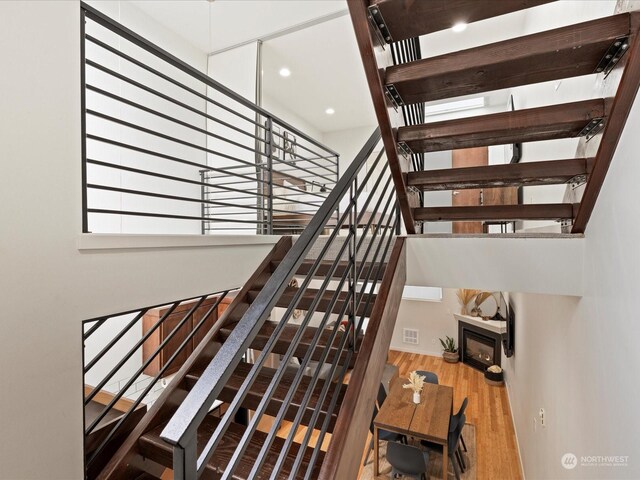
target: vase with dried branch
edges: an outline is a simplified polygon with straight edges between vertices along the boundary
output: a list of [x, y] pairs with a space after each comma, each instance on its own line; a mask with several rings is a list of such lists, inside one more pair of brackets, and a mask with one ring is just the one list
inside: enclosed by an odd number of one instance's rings
[[409, 373], [408, 379], [410, 383], [403, 385], [403, 388], [413, 390], [413, 401], [416, 405], [420, 403], [420, 394], [424, 386], [426, 376], [419, 375], [415, 370]]
[[467, 315], [469, 314], [467, 306], [475, 296], [479, 294], [481, 290], [469, 289], [458, 289], [456, 293], [461, 306], [461, 315]]

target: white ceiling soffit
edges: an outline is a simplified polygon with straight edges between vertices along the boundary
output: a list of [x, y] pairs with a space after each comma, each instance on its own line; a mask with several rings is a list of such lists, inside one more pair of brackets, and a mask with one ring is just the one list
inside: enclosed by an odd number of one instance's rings
[[[353, 29], [349, 16], [343, 16], [265, 42], [262, 47], [263, 73], [263, 91], [265, 96], [301, 117], [320, 131], [325, 132], [335, 131], [377, 124]], [[285, 66], [291, 71], [291, 75], [285, 78], [280, 75], [279, 70]], [[330, 108], [336, 111], [330, 116], [325, 112]], [[265, 108], [270, 108], [265, 101]]]
[[216, 0], [212, 2], [204, 0], [132, 0], [133, 4], [152, 18], [180, 35], [201, 50], [208, 53], [221, 50], [257, 38], [268, 36], [273, 33], [334, 13], [345, 10], [347, 6], [345, 0]]

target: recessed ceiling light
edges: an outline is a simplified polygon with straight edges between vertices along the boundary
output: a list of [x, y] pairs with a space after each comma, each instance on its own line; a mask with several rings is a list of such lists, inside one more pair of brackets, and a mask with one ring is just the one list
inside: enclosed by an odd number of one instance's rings
[[455, 24], [454, 24], [452, 28], [453, 31], [458, 33], [464, 31], [467, 27], [467, 23], [463, 22], [459, 22]]
[[279, 72], [280, 76], [284, 77], [288, 77], [291, 75], [291, 71], [288, 68], [284, 67], [279, 70]]
[[329, 115], [333, 115], [335, 112], [336, 111], [332, 108], [327, 108], [325, 111], [325, 113]]

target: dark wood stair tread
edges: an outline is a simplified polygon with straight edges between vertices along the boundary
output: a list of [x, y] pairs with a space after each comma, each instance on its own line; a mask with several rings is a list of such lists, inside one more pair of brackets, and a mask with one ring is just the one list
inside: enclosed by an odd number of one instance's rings
[[[318, 407], [319, 396], [327, 380], [319, 379], [314, 388], [302, 419], [302, 424], [308, 426], [314, 411], [320, 407], [321, 412], [314, 424], [314, 428], [321, 428], [328, 410], [330, 401], [338, 388], [338, 399], [329, 426], [329, 432], [332, 431], [347, 386], [343, 384], [330, 386], [322, 405]], [[243, 407], [253, 410], [257, 408], [269, 384], [275, 375], [276, 369], [263, 366], [242, 405]], [[296, 367], [287, 367], [275, 391], [266, 411], [267, 415], [276, 416], [291, 386], [298, 371]], [[225, 385], [217, 400], [229, 403], [234, 399], [244, 381], [248, 375], [253, 365], [245, 362], [241, 362]], [[291, 407], [286, 411], [285, 420], [294, 420], [303, 399], [310, 385], [312, 377], [303, 375], [291, 401]], [[187, 375], [189, 388], [200, 378], [198, 372]]]
[[[246, 428], [236, 423], [231, 423], [217, 449], [207, 465], [207, 469], [212, 479], [220, 478], [239, 442]], [[173, 454], [172, 447], [159, 437], [165, 425], [160, 425], [142, 436], [139, 441], [140, 453], [144, 456], [153, 460], [169, 468], [172, 468]], [[234, 474], [235, 479], [249, 479], [249, 474], [261, 448], [265, 442], [268, 434], [256, 431], [252, 436], [243, 458]], [[281, 456], [285, 440], [276, 436], [260, 472], [254, 479], [269, 478], [277, 459]], [[220, 420], [210, 414], [203, 421], [197, 433], [198, 454], [200, 454], [202, 446], [208, 441]], [[301, 445], [294, 442], [289, 451], [280, 476], [286, 477], [289, 473]], [[306, 468], [309, 464], [313, 449], [306, 447], [302, 465], [296, 478], [303, 478]], [[317, 478], [325, 453], [320, 451], [315, 464], [313, 478]]]
[[408, 185], [424, 191], [449, 190], [503, 187], [510, 186], [563, 184], [578, 176], [587, 175], [591, 172], [594, 158], [571, 159], [495, 165], [408, 172]]
[[393, 41], [397, 41], [419, 36], [450, 28], [457, 22], [462, 22], [470, 23], [528, 8], [547, 3], [554, 0], [492, 0], [488, 1], [472, 0], [374, 0], [369, 8], [370, 13], [373, 8], [379, 9]]
[[514, 205], [479, 206], [434, 207], [414, 208], [414, 219], [431, 222], [438, 221], [504, 221], [527, 220], [553, 220], [572, 219], [575, 214], [576, 206], [568, 203], [558, 204], [536, 204]]
[[[313, 276], [325, 278], [328, 275], [334, 261], [332, 260], [322, 260], [319, 265]], [[310, 273], [315, 262], [315, 259], [307, 259], [302, 262], [296, 273], [297, 276], [306, 276]], [[344, 275], [346, 269], [350, 267], [350, 263], [347, 261], [340, 261], [336, 267], [331, 277], [339, 279]], [[372, 265], [372, 262], [364, 262], [364, 266], [362, 262], [358, 263], [358, 268], [364, 268], [363, 272], [364, 272], [365, 277]], [[377, 275], [379, 263], [374, 263], [370, 278], [372, 279]], [[382, 264], [377, 280], [381, 280], [384, 274], [386, 264]], [[272, 270], [276, 269], [280, 262], [275, 260], [272, 264]]]
[[[296, 307], [301, 310], [308, 310], [320, 290], [312, 288], [307, 288], [302, 295]], [[362, 315], [369, 316], [373, 308], [376, 296], [375, 294], [365, 294], [359, 304], [357, 314]], [[326, 312], [330, 305], [336, 291], [330, 290], [323, 292], [317, 304], [315, 312], [319, 313]], [[287, 287], [284, 292], [278, 300], [276, 306], [284, 308], [289, 306], [299, 289], [295, 287]], [[340, 291], [336, 300], [332, 307], [332, 313], [340, 313], [344, 305], [344, 303], [349, 297], [349, 292], [345, 291]], [[249, 293], [249, 298], [253, 301], [260, 292], [256, 290]], [[348, 312], [349, 306], [347, 306], [345, 312]]]
[[[299, 329], [299, 325], [287, 324], [284, 328], [271, 353], [282, 354], [286, 353], [292, 341], [294, 336]], [[273, 333], [279, 322], [267, 321], [265, 323], [257, 336], [251, 344], [251, 348], [257, 350], [262, 350], [266, 343]], [[318, 329], [315, 327], [306, 327], [303, 333], [297, 348], [294, 353], [296, 357], [303, 357], [310, 347], [313, 338]], [[311, 359], [315, 361], [319, 361], [325, 346], [328, 342], [332, 329], [327, 327], [321, 334], [317, 346], [312, 354]], [[343, 333], [338, 332], [328, 355], [329, 361], [333, 361], [337, 352], [338, 344]], [[229, 336], [235, 325], [235, 324], [225, 326], [221, 330], [221, 335], [223, 342]], [[340, 357], [340, 363], [344, 362], [347, 356], [346, 346]], [[354, 363], [358, 354], [353, 354], [350, 363], [351, 367]], [[358, 339], [358, 344], [362, 341], [362, 335]]]
[[505, 144], [565, 138], [577, 136], [589, 122], [605, 116], [605, 103], [603, 99], [594, 99], [575, 102], [457, 119], [398, 128], [398, 141], [406, 143], [414, 152], [427, 152], [460, 149], [473, 147]]
[[[385, 83], [393, 84], [405, 104], [454, 97], [596, 73], [598, 65], [616, 39], [629, 35], [631, 14], [625, 13], [487, 45], [390, 67], [386, 71]], [[476, 2], [483, 4], [501, 2]]]

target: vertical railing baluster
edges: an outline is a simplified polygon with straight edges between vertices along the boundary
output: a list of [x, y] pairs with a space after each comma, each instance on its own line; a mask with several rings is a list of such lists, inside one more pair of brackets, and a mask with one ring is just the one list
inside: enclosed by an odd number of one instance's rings
[[197, 452], [196, 437], [192, 436], [186, 446], [176, 445], [173, 450], [173, 476], [174, 480], [197, 480]]
[[269, 116], [267, 119], [267, 126], [266, 133], [268, 142], [267, 143], [267, 179], [268, 183], [267, 188], [267, 233], [272, 236], [273, 232], [273, 162], [274, 148], [273, 125], [273, 119]]
[[350, 349], [355, 351], [357, 335], [356, 331], [357, 297], [356, 293], [357, 289], [357, 245], [358, 217], [357, 198], [358, 184], [356, 175], [351, 187], [351, 204], [352, 213], [350, 217], [350, 229], [351, 237], [349, 245], [349, 267], [350, 271], [349, 282], [349, 299], [351, 306], [349, 312], [348, 331], [345, 333], [352, 336], [350, 343]]
[[82, 184], [81, 188], [82, 202], [82, 233], [89, 233], [88, 218], [87, 180], [87, 142], [86, 133], [87, 129], [86, 124], [86, 56], [85, 35], [86, 23], [85, 10], [81, 8], [80, 15], [80, 33], [81, 37], [80, 46], [80, 61], [81, 69], [80, 84], [81, 118], [81, 168]]
[[200, 178], [202, 183], [201, 188], [201, 200], [202, 198], [201, 207], [201, 216], [203, 219], [201, 222], [201, 234], [205, 235], [206, 231], [206, 220], [204, 220], [206, 213], [206, 209], [204, 201], [205, 200], [206, 192], [204, 183], [206, 178], [205, 174], [206, 170], [202, 169], [204, 170], [200, 170]]

